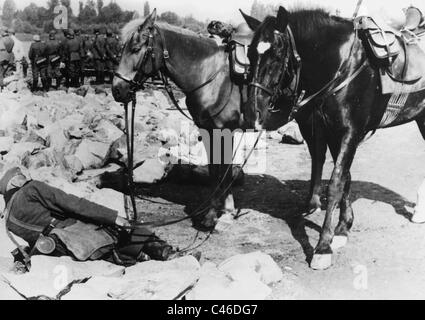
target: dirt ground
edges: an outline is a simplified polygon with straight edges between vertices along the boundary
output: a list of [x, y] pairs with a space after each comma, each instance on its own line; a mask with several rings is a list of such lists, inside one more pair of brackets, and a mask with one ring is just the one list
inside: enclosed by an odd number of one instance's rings
[[[332, 268], [325, 271], [312, 271], [307, 263], [317, 242], [325, 212], [304, 219], [300, 216], [304, 211], [310, 179], [310, 159], [306, 146], [292, 146], [280, 144], [273, 140], [268, 141], [267, 174], [259, 176], [247, 176], [244, 185], [234, 190], [236, 205], [242, 215], [225, 229], [210, 235], [196, 232], [190, 220], [155, 231], [180, 249], [201, 245], [197, 250], [202, 252], [204, 260], [218, 263], [233, 255], [260, 250], [272, 255], [284, 272], [285, 280], [274, 288], [272, 299], [425, 299], [425, 225], [416, 225], [409, 222], [409, 216], [414, 207], [417, 189], [425, 178], [425, 153], [424, 142], [415, 123], [404, 126], [380, 131], [360, 147], [352, 169], [353, 183], [352, 199], [355, 216], [355, 223], [347, 246], [334, 254]], [[187, 213], [192, 212], [209, 194], [210, 188], [191, 185], [175, 185], [170, 183], [143, 190], [144, 200], [140, 201], [138, 206], [146, 221], [185, 217]], [[330, 176], [333, 166], [328, 155], [324, 177], [324, 184]]]

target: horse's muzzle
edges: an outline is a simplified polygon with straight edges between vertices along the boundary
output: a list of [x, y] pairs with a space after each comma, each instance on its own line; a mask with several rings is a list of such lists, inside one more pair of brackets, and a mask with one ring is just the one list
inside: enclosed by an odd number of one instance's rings
[[121, 103], [128, 103], [131, 101], [132, 97], [132, 89], [131, 85], [123, 80], [116, 77], [115, 77], [113, 81], [112, 91], [114, 99], [118, 102]]

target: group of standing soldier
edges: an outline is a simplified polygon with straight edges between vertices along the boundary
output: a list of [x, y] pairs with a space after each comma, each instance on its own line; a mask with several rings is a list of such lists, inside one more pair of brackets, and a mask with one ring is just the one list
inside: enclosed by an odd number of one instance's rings
[[[40, 35], [35, 35], [29, 51], [29, 58], [31, 62], [33, 75], [32, 90], [37, 91], [40, 77], [44, 91], [48, 91], [52, 88], [59, 88], [65, 79], [65, 87], [78, 87], [84, 84], [87, 66], [91, 64], [95, 70], [96, 80], [95, 84], [105, 84], [106, 74], [109, 74], [108, 82], [112, 82], [113, 73], [119, 61], [119, 55], [121, 51], [121, 45], [117, 37], [110, 31], [106, 31], [106, 35], [98, 29], [94, 29], [94, 37], [87, 35], [82, 35], [79, 29], [72, 30], [63, 30], [63, 40], [57, 39], [57, 32], [54, 30], [50, 32], [48, 41], [42, 42]], [[52, 85], [54, 80], [55, 86]]]

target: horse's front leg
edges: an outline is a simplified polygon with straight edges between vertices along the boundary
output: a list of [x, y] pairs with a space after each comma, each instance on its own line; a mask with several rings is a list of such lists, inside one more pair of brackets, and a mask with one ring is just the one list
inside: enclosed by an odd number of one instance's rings
[[310, 191], [308, 205], [308, 214], [313, 214], [321, 211], [322, 205], [321, 200], [323, 167], [326, 159], [327, 145], [326, 139], [324, 132], [323, 124], [318, 117], [312, 115], [308, 121], [300, 121], [299, 126], [302, 134], [307, 143], [311, 157], [312, 163], [312, 167], [310, 185]]
[[332, 222], [332, 215], [343, 198], [345, 188], [349, 179], [350, 170], [358, 145], [358, 135], [352, 129], [343, 136], [339, 154], [337, 158], [328, 191], [328, 202], [325, 219], [322, 229], [319, 242], [315, 250], [315, 253], [311, 262], [311, 268], [318, 270], [323, 270], [329, 268], [332, 263], [332, 251], [331, 244], [333, 239]]

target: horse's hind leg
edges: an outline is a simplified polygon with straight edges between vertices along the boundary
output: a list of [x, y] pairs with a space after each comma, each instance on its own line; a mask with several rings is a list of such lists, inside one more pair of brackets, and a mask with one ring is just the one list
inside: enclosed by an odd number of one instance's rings
[[[417, 202], [412, 220], [413, 223], [425, 223], [425, 180], [418, 192], [417, 201]], [[417, 123], [420, 131], [424, 139], [425, 139], [425, 117], [417, 121]]]
[[326, 159], [327, 145], [322, 121], [317, 116], [315, 120], [313, 115], [306, 121], [300, 121], [299, 126], [302, 134], [307, 143], [312, 161], [312, 165], [309, 200], [308, 207], [308, 213], [313, 214], [321, 211], [322, 205], [320, 198], [321, 198], [322, 188], [322, 181], [323, 167]]

